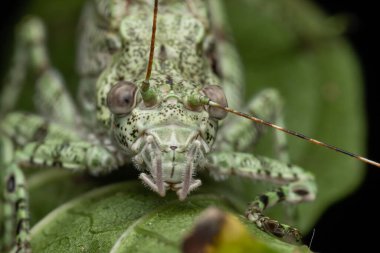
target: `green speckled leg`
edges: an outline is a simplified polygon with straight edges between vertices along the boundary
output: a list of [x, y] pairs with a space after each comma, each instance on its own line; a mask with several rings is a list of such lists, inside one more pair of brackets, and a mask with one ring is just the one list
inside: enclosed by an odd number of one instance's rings
[[25, 179], [20, 167], [27, 167], [60, 168], [75, 171], [88, 171], [93, 174], [105, 173], [117, 167], [116, 158], [107, 150], [89, 143], [82, 142], [80, 143], [64, 143], [57, 141], [53, 141], [42, 144], [32, 143], [16, 153], [16, 161], [6, 166], [3, 185], [5, 186], [3, 211], [4, 215], [4, 248], [8, 249], [15, 244], [15, 252], [29, 252], [29, 232], [28, 197], [25, 187]]
[[4, 191], [4, 202], [3, 207], [4, 225], [3, 250], [10, 250], [14, 244], [15, 246], [13, 252], [30, 252], [29, 233], [28, 234], [29, 228], [28, 202], [27, 192], [25, 186], [25, 178], [20, 168], [15, 164], [11, 165], [6, 167], [3, 179]]
[[100, 145], [84, 141], [76, 141], [72, 142], [59, 140], [45, 140], [43, 143], [37, 142], [27, 144], [27, 145], [15, 154], [15, 162], [19, 164], [23, 167], [52, 168], [60, 168], [77, 172], [81, 172], [86, 171], [93, 175], [97, 175], [102, 173], [106, 173], [118, 167], [118, 163], [116, 154], [104, 147]]
[[[24, 176], [14, 154], [28, 156], [25, 145], [29, 143], [37, 144], [50, 139], [55, 139], [65, 141], [76, 141], [80, 140], [78, 133], [78, 121], [74, 115], [78, 115], [75, 106], [64, 85], [59, 73], [51, 67], [45, 43], [45, 27], [39, 19], [29, 17], [23, 21], [16, 33], [16, 46], [10, 69], [0, 96], [0, 111], [1, 165], [1, 178], [3, 182], [2, 186], [4, 190], [3, 222], [3, 246], [0, 245], [0, 251], [4, 251], [4, 246], [8, 251], [15, 242], [17, 252], [29, 252], [28, 235], [29, 225], [27, 207], [27, 193], [25, 189]], [[31, 69], [37, 78], [35, 103], [38, 110], [46, 119], [39, 116], [22, 113], [7, 113], [12, 110], [18, 99], [28, 69]], [[48, 119], [61, 124], [50, 123]]]
[[107, 172], [108, 170], [117, 166], [117, 158], [118, 154], [116, 148], [108, 141], [100, 143], [100, 140], [89, 140], [83, 137], [78, 133], [66, 127], [56, 123], [50, 122], [40, 116], [36, 115], [21, 113], [10, 113], [0, 123], [0, 131], [1, 135], [11, 140], [14, 147], [14, 154], [11, 163], [15, 163], [21, 165], [21, 167], [60, 167], [75, 171], [82, 171], [87, 170], [94, 175], [103, 172]]
[[298, 230], [287, 225], [282, 224], [275, 220], [263, 215], [262, 212], [268, 208], [280, 202], [294, 203], [298, 203], [306, 201], [312, 201], [315, 197], [317, 190], [313, 175], [296, 166], [284, 163], [264, 157], [260, 157], [245, 153], [221, 152], [217, 152], [209, 155], [209, 163], [204, 166], [217, 179], [223, 179], [231, 175], [235, 175], [252, 179], [269, 181], [278, 184], [283, 185], [272, 191], [270, 191], [258, 197], [251, 203], [246, 212], [246, 217], [254, 223], [261, 229], [286, 241], [292, 242], [296, 242], [300, 241], [301, 237]]
[[6, 136], [11, 139], [16, 149], [22, 148], [27, 144], [31, 142], [42, 142], [49, 139], [56, 139], [66, 141], [77, 141], [81, 140], [80, 134], [76, 129], [65, 126], [55, 123], [51, 122], [40, 116], [28, 113], [16, 112], [6, 115], [0, 122], [0, 135]]
[[2, 148], [1, 161], [2, 183], [4, 190], [4, 205], [2, 206], [4, 219], [3, 230], [3, 246], [2, 250], [9, 250], [11, 246], [15, 245], [12, 252], [29, 252], [29, 236], [28, 238], [29, 224], [28, 206], [27, 204], [28, 198], [25, 186], [25, 180], [21, 168], [33, 167], [42, 168], [60, 168], [75, 171], [73, 172], [86, 171], [94, 175], [105, 173], [119, 166], [119, 162], [115, 150], [111, 145], [94, 143], [84, 140], [74, 131], [58, 124], [49, 122], [40, 116], [21, 113], [10, 113], [0, 123], [0, 137]]
[[[222, 132], [220, 142], [220, 150], [243, 151], [247, 151], [258, 141], [260, 137], [267, 128], [266, 127], [252, 122], [244, 118], [235, 117], [233, 121], [229, 121], [221, 130]], [[266, 89], [255, 96], [249, 103], [247, 107], [244, 111], [259, 118], [269, 121], [284, 127], [284, 123], [282, 111], [282, 101], [281, 97], [277, 91], [273, 89]], [[289, 161], [287, 150], [287, 145], [286, 134], [279, 131], [274, 131], [274, 147], [279, 160], [285, 163]]]
[[[2, 218], [1, 223], [0, 251], [2, 252], [30, 252], [29, 235], [28, 236], [29, 226], [29, 221], [27, 209], [27, 192], [25, 186], [25, 178], [22, 172], [18, 166], [12, 163], [15, 149], [12, 140], [4, 135], [0, 135], [0, 174], [3, 198], [0, 199], [1, 203], [1, 208]], [[11, 251], [12, 245], [17, 245], [12, 251]], [[16, 251], [17, 247], [18, 248], [23, 250]]]
[[74, 115], [78, 115], [76, 108], [64, 85], [63, 80], [58, 72], [51, 66], [45, 43], [45, 29], [43, 24], [39, 19], [30, 17], [21, 24], [16, 34], [16, 46], [11, 67], [6, 79], [5, 84], [0, 96], [0, 116], [4, 116], [8, 112], [13, 109], [17, 101], [24, 82], [27, 71], [30, 68], [37, 77], [35, 104], [39, 112], [43, 115], [56, 121], [69, 125], [74, 126], [78, 121]]
[[27, 203], [28, 199], [25, 187], [25, 179], [20, 167], [59, 168], [75, 171], [87, 171], [95, 175], [102, 173], [107, 173], [118, 166], [117, 159], [110, 151], [105, 148], [86, 142], [71, 142], [51, 140], [46, 140], [42, 143], [31, 143], [16, 151], [14, 161], [5, 166], [5, 173], [3, 185], [5, 186], [4, 195], [5, 204], [3, 208], [4, 218], [4, 244], [6, 249], [11, 245], [15, 245], [17, 252], [28, 252], [29, 246], [29, 222], [28, 207]]

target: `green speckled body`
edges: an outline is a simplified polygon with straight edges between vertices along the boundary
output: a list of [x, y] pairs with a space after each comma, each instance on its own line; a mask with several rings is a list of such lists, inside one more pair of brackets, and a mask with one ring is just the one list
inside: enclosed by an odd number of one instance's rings
[[[161, 91], [164, 95], [171, 90], [196, 89], [211, 84], [217, 84], [224, 87], [230, 106], [240, 107], [243, 84], [241, 70], [236, 52], [222, 31], [226, 28], [218, 21], [221, 15], [219, 3], [198, 0], [188, 4], [183, 1], [166, 0], [160, 2], [160, 10], [157, 22], [156, 48], [152, 74], [152, 81], [157, 89]], [[116, 1], [118, 7], [113, 11], [109, 8], [103, 9], [99, 6], [108, 5], [99, 0], [97, 4], [91, 2], [86, 6], [82, 20], [83, 31], [80, 35], [80, 42], [78, 64], [80, 73], [85, 81], [97, 76], [93, 83], [84, 81], [83, 80], [81, 90], [87, 90], [91, 100], [96, 92], [96, 101], [92, 101], [92, 105], [82, 106], [86, 108], [94, 108], [89, 113], [90, 117], [96, 115], [98, 120], [102, 121], [104, 125], [110, 126], [111, 116], [106, 104], [107, 92], [120, 80], [129, 80], [141, 84], [145, 77], [150, 42], [153, 1]], [[97, 13], [102, 16], [102, 26], [98, 25], [99, 21]]]
[[[180, 200], [185, 200], [189, 193], [202, 185], [197, 172], [206, 171], [218, 180], [233, 175], [283, 184], [276, 189], [257, 197], [247, 209], [246, 216], [260, 228], [287, 241], [300, 240], [298, 230], [266, 217], [262, 213], [265, 209], [280, 202], [296, 203], [314, 199], [316, 190], [313, 176], [300, 168], [289, 164], [284, 133], [276, 132], [274, 146], [278, 156], [278, 161], [246, 153], [264, 131], [243, 118], [224, 117], [226, 113], [210, 106], [198, 105], [190, 97], [205, 97], [209, 100], [217, 99], [235, 109], [248, 111], [264, 119], [283, 125], [282, 114], [282, 101], [277, 91], [269, 88], [256, 95], [245, 108], [241, 108], [243, 83], [238, 56], [225, 31], [227, 27], [219, 1], [209, 0], [160, 0], [157, 18], [157, 28], [151, 76], [149, 80], [150, 101], [143, 86], [147, 68], [151, 32], [153, 1], [141, 0], [91, 0], [85, 5], [80, 25], [77, 68], [81, 78], [78, 94], [79, 109], [73, 102], [58, 71], [51, 65], [45, 45], [45, 31], [42, 22], [34, 17], [26, 20], [17, 34], [19, 43], [14, 56], [14, 65], [9, 73], [8, 81], [1, 94], [0, 111], [1, 172], [4, 189], [4, 235], [0, 249], [4, 251], [31, 252], [29, 240], [28, 196], [22, 169], [30, 167], [47, 168], [57, 168], [100, 175], [132, 163], [141, 171], [140, 178], [147, 187], [164, 197], [168, 189], [176, 191]], [[37, 115], [12, 111], [21, 87], [28, 63], [37, 74], [36, 91], [36, 101]]]
[[[160, 9], [158, 17], [155, 44], [156, 49], [152, 69], [150, 85], [158, 96], [158, 104], [153, 108], [147, 108], [141, 99], [137, 99], [137, 103], [133, 111], [124, 117], [113, 116], [107, 105], [107, 96], [112, 87], [122, 80], [132, 82], [140, 86], [145, 77], [151, 34], [151, 26], [153, 2], [143, 1], [116, 1], [112, 8], [104, 8], [105, 1], [91, 2], [85, 8], [82, 21], [84, 29], [81, 35], [79, 69], [84, 79], [95, 74], [99, 77], [92, 83], [83, 81], [80, 90], [92, 90], [91, 98], [96, 97], [92, 102], [83, 100], [83, 108], [93, 108], [86, 113], [90, 118], [96, 116], [96, 118], [89, 121], [104, 125], [104, 131], [113, 134], [115, 140], [124, 151], [133, 156], [138, 167], [144, 167], [150, 159], [144, 156], [143, 151], [146, 145], [146, 136], [153, 136], [162, 153], [164, 182], [181, 183], [187, 162], [186, 153], [195, 139], [199, 140], [202, 147], [199, 156], [205, 157], [213, 147], [218, 127], [217, 121], [210, 118], [206, 110], [195, 111], [186, 108], [185, 99], [188, 95], [208, 85], [220, 85], [225, 89], [230, 106], [239, 107], [242, 88], [241, 73], [237, 67], [231, 74], [230, 66], [239, 65], [235, 51], [222, 32], [224, 28], [217, 23], [219, 4], [206, 1], [195, 1], [189, 2], [168, 0], [160, 2]], [[107, 30], [99, 25], [98, 13], [103, 17], [102, 24]], [[169, 148], [174, 146], [179, 147], [174, 152]]]

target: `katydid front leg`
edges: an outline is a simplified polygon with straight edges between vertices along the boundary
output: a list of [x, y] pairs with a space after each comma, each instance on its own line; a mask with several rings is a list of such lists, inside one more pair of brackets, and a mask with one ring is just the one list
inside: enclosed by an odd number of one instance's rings
[[1, 157], [6, 157], [1, 169], [4, 188], [4, 202], [3, 206], [4, 226], [3, 233], [4, 231], [2, 250], [9, 250], [15, 245], [13, 249], [17, 252], [30, 252], [29, 231], [28, 195], [26, 189], [25, 179], [21, 169], [29, 167], [48, 168], [60, 168], [77, 172], [81, 172], [86, 171], [94, 175], [106, 173], [116, 168], [123, 163], [120, 158], [115, 148], [110, 144], [87, 140], [79, 135], [71, 129], [65, 127], [59, 124], [50, 122], [39, 116], [20, 113], [12, 113], [7, 115], [0, 125], [0, 138], [2, 146], [2, 152]]
[[285, 202], [294, 204], [302, 202], [314, 200], [317, 190], [314, 178], [312, 174], [307, 172], [296, 166], [284, 163], [264, 157], [255, 156], [251, 154], [231, 152], [215, 152], [208, 155], [208, 162], [203, 166], [216, 178], [222, 179], [232, 175], [249, 178], [255, 180], [261, 180], [271, 182], [282, 185], [273, 191], [270, 191], [257, 197], [249, 206], [246, 212], [246, 217], [257, 225], [261, 229], [286, 241], [295, 242], [300, 242], [301, 236], [297, 229], [281, 223], [262, 214], [263, 211], [281, 202]]

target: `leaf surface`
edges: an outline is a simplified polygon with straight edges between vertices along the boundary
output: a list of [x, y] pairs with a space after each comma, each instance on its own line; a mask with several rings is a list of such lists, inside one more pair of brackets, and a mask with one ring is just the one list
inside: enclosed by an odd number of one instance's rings
[[[211, 205], [237, 214], [236, 210], [227, 199], [223, 198], [217, 190], [209, 189], [195, 193], [186, 201], [180, 203], [174, 193], [164, 198], [159, 198], [153, 192], [149, 191], [137, 181], [128, 181], [94, 189], [60, 206], [50, 213], [32, 228], [32, 246], [35, 252], [110, 252], [114, 253], [129, 252], [180, 252], [180, 247], [183, 239], [193, 225], [196, 218], [206, 208]], [[261, 231], [241, 217], [240, 219], [260, 243], [266, 245], [263, 252], [293, 252], [297, 250], [301, 252], [309, 252], [307, 248], [291, 245], [278, 240]], [[63, 184], [56, 180], [55, 185]], [[246, 237], [242, 237], [243, 242]]]

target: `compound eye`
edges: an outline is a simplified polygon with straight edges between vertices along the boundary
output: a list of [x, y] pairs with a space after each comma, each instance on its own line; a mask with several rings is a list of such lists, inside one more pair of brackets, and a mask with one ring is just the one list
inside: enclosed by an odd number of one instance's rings
[[[228, 107], [228, 105], [226, 97], [223, 90], [220, 86], [216, 85], [206, 85], [202, 90], [205, 95], [212, 101], [215, 102], [224, 107]], [[210, 117], [220, 120], [226, 117], [227, 113], [227, 112], [219, 108], [208, 106], [208, 110]]]
[[134, 83], [125, 81], [120, 81], [120, 82], [113, 86], [109, 92], [107, 98], [107, 104], [111, 112], [115, 114], [127, 114], [131, 112], [135, 105], [136, 97], [137, 86]]

